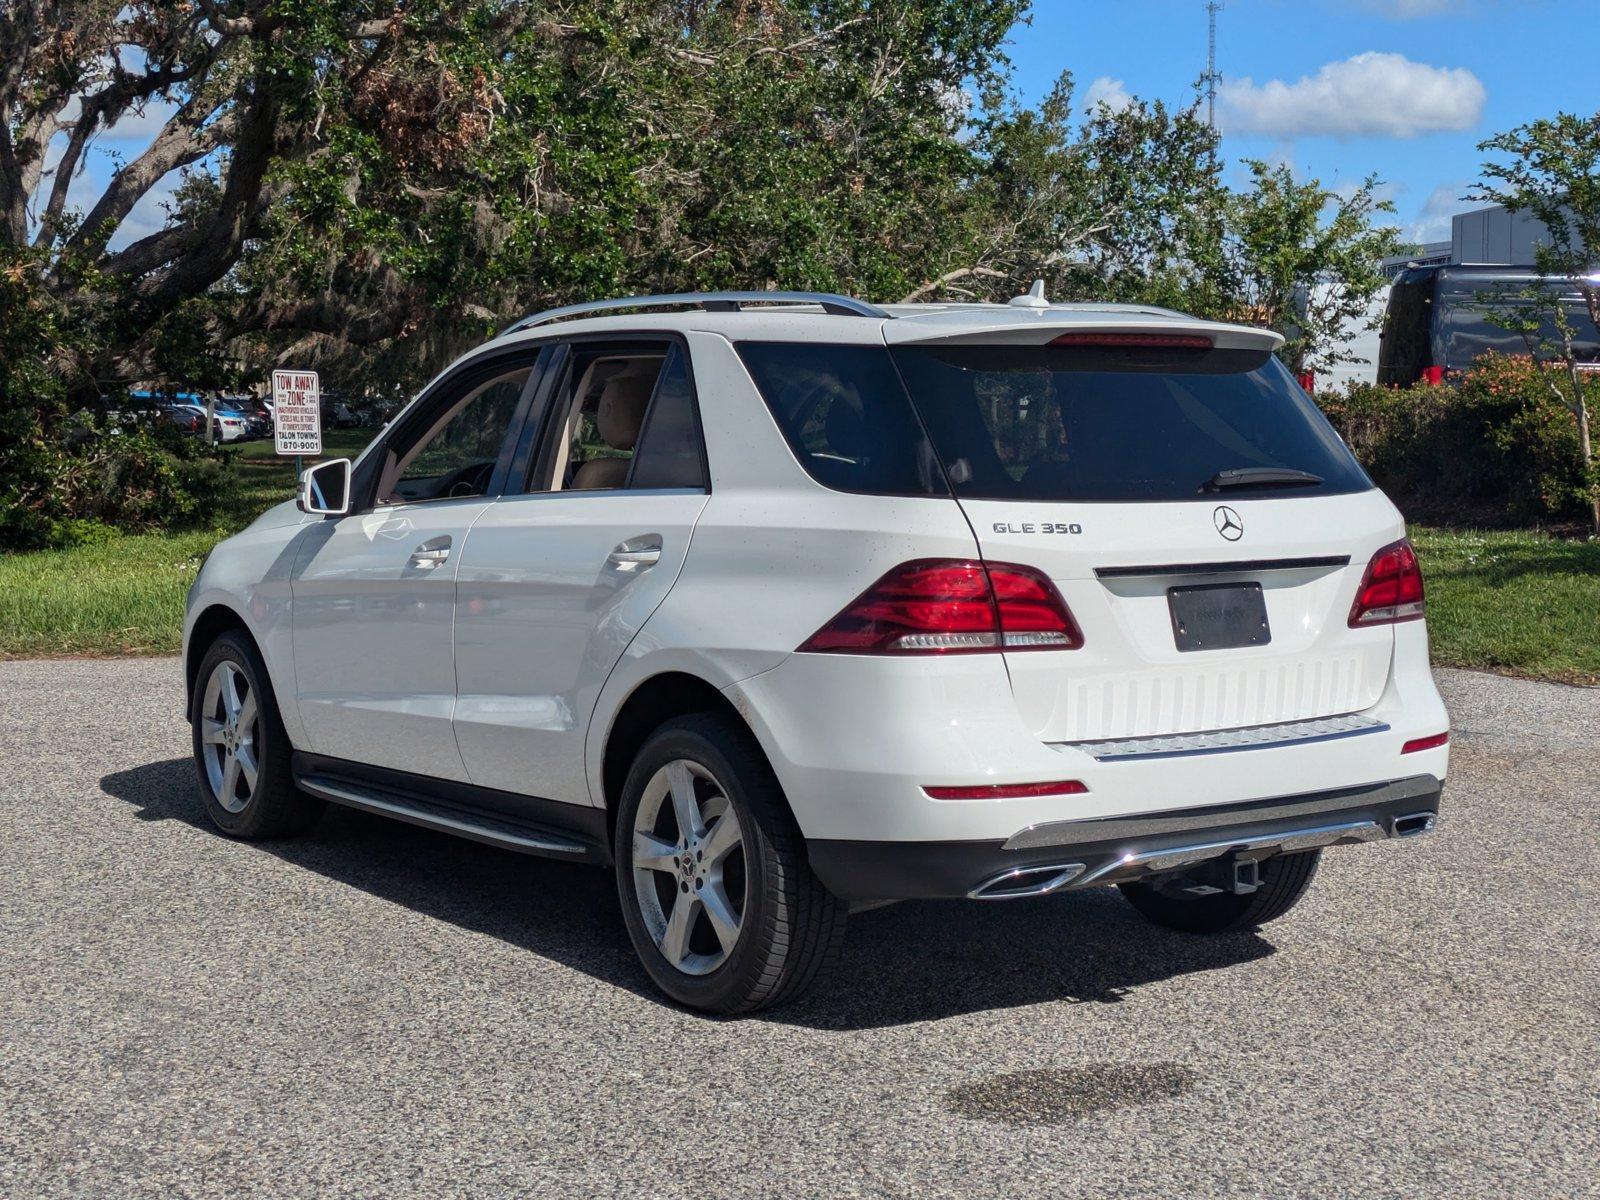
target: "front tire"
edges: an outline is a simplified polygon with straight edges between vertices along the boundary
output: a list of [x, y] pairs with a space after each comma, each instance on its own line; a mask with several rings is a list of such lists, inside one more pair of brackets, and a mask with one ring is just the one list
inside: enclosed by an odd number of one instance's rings
[[1181, 879], [1149, 883], [1134, 882], [1119, 885], [1122, 895], [1148, 920], [1171, 929], [1198, 934], [1222, 934], [1251, 929], [1284, 915], [1300, 900], [1314, 878], [1322, 853], [1320, 849], [1275, 855], [1259, 864], [1260, 886], [1253, 892], [1242, 895], [1226, 892], [1203, 895], [1184, 894]]
[[277, 708], [266, 669], [254, 644], [241, 632], [232, 630], [222, 633], [208, 649], [197, 673], [192, 715], [192, 739], [199, 791], [209, 817], [225, 834], [247, 840], [292, 836], [306, 832], [322, 813], [323, 802], [300, 791], [293, 783], [290, 762], [292, 750]]
[[800, 834], [768, 764], [747, 732], [730, 721], [711, 714], [672, 720], [650, 736], [637, 755], [625, 783], [617, 813], [614, 845], [619, 896], [628, 934], [647, 972], [662, 991], [680, 1004], [715, 1013], [740, 1015], [791, 1001], [808, 989], [840, 949], [847, 911], [810, 871]]

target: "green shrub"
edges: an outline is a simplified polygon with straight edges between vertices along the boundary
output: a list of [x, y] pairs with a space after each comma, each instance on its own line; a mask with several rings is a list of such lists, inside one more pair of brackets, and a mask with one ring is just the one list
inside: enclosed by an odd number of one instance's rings
[[[1584, 515], [1590, 483], [1585, 476], [1575, 415], [1540, 376], [1541, 369], [1528, 358], [1487, 355], [1479, 359], [1460, 387], [1462, 405], [1477, 415], [1477, 425], [1496, 452], [1495, 463], [1509, 499], [1512, 516], [1559, 518]], [[1591, 415], [1600, 401], [1600, 379], [1587, 388], [1586, 402]]]
[[[1412, 518], [1454, 524], [1469, 522], [1502, 526], [1583, 518], [1586, 490], [1575, 418], [1539, 376], [1539, 368], [1527, 358], [1491, 354], [1483, 356], [1456, 385], [1389, 388], [1360, 384], [1318, 397], [1319, 404], [1374, 479]], [[1590, 403], [1600, 402], [1599, 382]]]
[[87, 546], [105, 545], [121, 536], [120, 531], [104, 522], [90, 518], [68, 518], [54, 523], [50, 533], [50, 542], [53, 548], [66, 549]]
[[58, 491], [71, 518], [98, 521], [124, 530], [177, 529], [210, 523], [212, 515], [225, 496], [230, 480], [224, 460], [214, 455], [199, 439], [179, 437], [166, 431], [140, 428], [119, 433], [103, 432], [79, 442], [60, 456]]
[[71, 322], [38, 284], [42, 261], [32, 252], [0, 251], [0, 551], [66, 547], [101, 540], [106, 529], [139, 530], [212, 524], [217, 506], [230, 489], [232, 452], [215, 449], [164, 426], [141, 424], [120, 430], [109, 428], [105, 419], [80, 410], [84, 402], [67, 387], [69, 374], [82, 380], [82, 364], [93, 359], [95, 348], [81, 322]]

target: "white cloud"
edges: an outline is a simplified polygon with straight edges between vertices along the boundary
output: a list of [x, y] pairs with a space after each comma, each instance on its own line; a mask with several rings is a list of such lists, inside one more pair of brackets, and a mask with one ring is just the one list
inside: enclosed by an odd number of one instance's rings
[[1434, 189], [1412, 223], [1404, 231], [1408, 241], [1423, 243], [1447, 240], [1452, 234], [1452, 217], [1471, 208], [1472, 204], [1461, 199], [1471, 184], [1467, 181], [1439, 185]]
[[[139, 107], [127, 109], [112, 127], [99, 129], [95, 136], [97, 141], [110, 139], [121, 142], [136, 142], [149, 144], [180, 107], [175, 103], [157, 97], [144, 101]], [[74, 96], [60, 112], [60, 119], [67, 122], [76, 121], [81, 110], [81, 100]]]
[[172, 221], [168, 207], [183, 180], [182, 171], [171, 171], [139, 198], [116, 230], [108, 244], [108, 249], [114, 252], [166, 227]]
[[1346, 137], [1373, 135], [1408, 138], [1435, 131], [1468, 129], [1477, 123], [1486, 98], [1484, 86], [1471, 71], [1420, 65], [1397, 53], [1367, 52], [1345, 61], [1324, 65], [1316, 74], [1292, 82], [1273, 80], [1257, 85], [1250, 77], [1225, 81], [1220, 88], [1220, 122], [1226, 133], [1289, 137], [1315, 135]]
[[1095, 79], [1089, 84], [1085, 96], [1087, 109], [1091, 111], [1102, 105], [1112, 112], [1121, 112], [1133, 103], [1133, 97], [1122, 80], [1103, 76]]
[[151, 142], [178, 110], [178, 105], [153, 98], [144, 104], [140, 111], [128, 110], [113, 126], [99, 134], [100, 138], [147, 143]]

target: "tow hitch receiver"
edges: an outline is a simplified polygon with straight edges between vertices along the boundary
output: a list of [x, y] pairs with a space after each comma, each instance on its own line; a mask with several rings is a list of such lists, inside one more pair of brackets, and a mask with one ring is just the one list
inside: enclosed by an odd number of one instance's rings
[[1239, 858], [1231, 855], [1202, 864], [1186, 877], [1181, 886], [1184, 892], [1193, 895], [1209, 895], [1223, 893], [1249, 895], [1260, 888], [1259, 860]]

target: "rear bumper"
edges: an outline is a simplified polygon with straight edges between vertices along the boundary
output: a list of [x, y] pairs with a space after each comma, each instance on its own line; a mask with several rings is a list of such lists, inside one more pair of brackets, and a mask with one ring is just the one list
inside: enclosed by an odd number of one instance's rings
[[[1380, 702], [1360, 713], [1303, 722], [1312, 725], [1359, 719], [1361, 727], [1285, 740], [1282, 726], [1232, 729], [1170, 739], [1155, 754], [1101, 743], [1049, 743], [1021, 720], [1006, 667], [998, 655], [875, 657], [795, 653], [777, 666], [724, 689], [755, 732], [808, 840], [913, 843], [1003, 842], [1022, 827], [1068, 821], [1077, 822], [1225, 806], [1301, 793], [1327, 794], [1426, 774], [1442, 781], [1448, 774], [1449, 746], [1405, 753], [1406, 743], [1448, 730], [1448, 717], [1428, 669], [1425, 631], [1420, 621], [1396, 627], [1394, 665]], [[926, 788], [1042, 783], [1075, 780], [1085, 790], [999, 799], [939, 799]]]
[[1382, 783], [1233, 804], [1040, 824], [1027, 827], [1000, 841], [901, 842], [815, 839], [807, 842], [812, 868], [833, 894], [850, 901], [952, 898], [998, 899], [1116, 883], [1184, 869], [1218, 858], [1262, 859], [1283, 852], [1409, 836], [1432, 829], [1443, 785], [1429, 774]]

